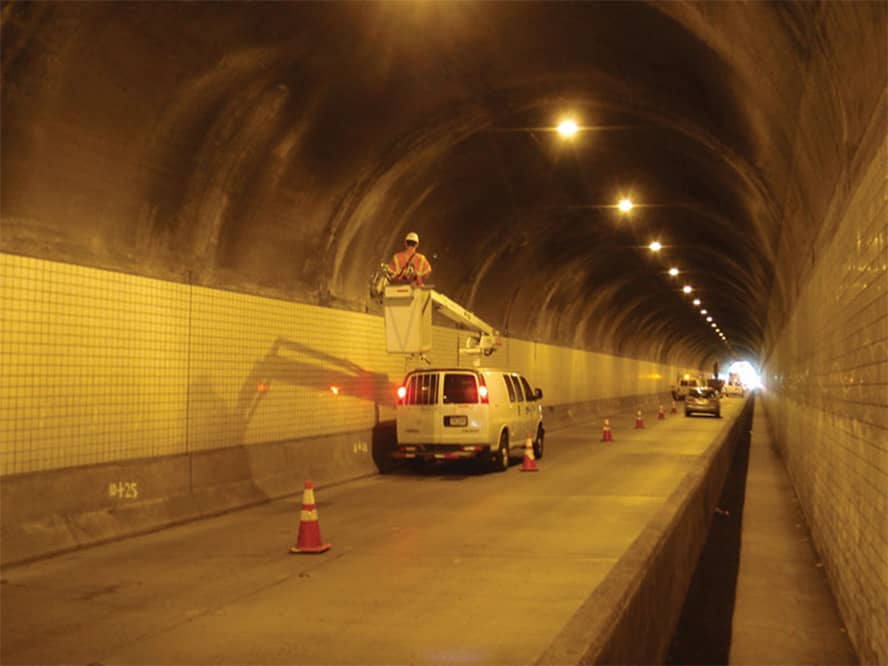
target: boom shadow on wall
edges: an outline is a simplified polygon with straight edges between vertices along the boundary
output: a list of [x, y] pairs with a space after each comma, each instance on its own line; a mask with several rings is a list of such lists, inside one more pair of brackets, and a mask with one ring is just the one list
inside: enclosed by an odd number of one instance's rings
[[[243, 444], [247, 429], [258, 407], [275, 385], [289, 385], [306, 387], [319, 393], [329, 393], [331, 385], [337, 387], [341, 394], [374, 402], [374, 423], [372, 441], [372, 455], [377, 465], [383, 464], [395, 447], [394, 422], [380, 422], [380, 404], [393, 403], [394, 387], [385, 373], [372, 372], [351, 361], [305, 345], [284, 337], [278, 337], [264, 356], [256, 361], [242, 384], [233, 414], [229, 413], [220, 396], [210, 401], [219, 404], [213, 421], [228, 421], [227, 432], [233, 432], [235, 446]], [[204, 402], [213, 393], [208, 380], [192, 387], [194, 395]], [[293, 419], [300, 419], [300, 414], [294, 410]]]

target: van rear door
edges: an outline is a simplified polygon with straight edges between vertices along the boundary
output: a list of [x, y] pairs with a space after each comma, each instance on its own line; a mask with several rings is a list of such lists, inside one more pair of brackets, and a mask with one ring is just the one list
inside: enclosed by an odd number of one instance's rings
[[409, 375], [405, 383], [406, 393], [398, 413], [398, 438], [400, 442], [417, 444], [430, 443], [440, 436], [440, 429], [437, 425], [437, 413], [439, 398], [439, 372], [418, 372]]
[[438, 441], [443, 444], [476, 444], [487, 440], [488, 436], [488, 398], [482, 396], [479, 387], [478, 375], [474, 372], [446, 371], [443, 375], [440, 416], [438, 423], [442, 436]]

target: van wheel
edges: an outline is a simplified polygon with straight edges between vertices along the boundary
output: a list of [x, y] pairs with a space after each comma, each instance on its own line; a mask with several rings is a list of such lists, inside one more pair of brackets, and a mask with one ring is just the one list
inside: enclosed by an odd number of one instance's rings
[[544, 449], [544, 430], [541, 425], [538, 426], [537, 437], [533, 444], [533, 451], [535, 459], [539, 459], [543, 457]]
[[502, 472], [507, 470], [509, 466], [509, 438], [508, 433], [504, 431], [501, 435], [497, 451], [492, 460], [492, 465], [493, 471]]

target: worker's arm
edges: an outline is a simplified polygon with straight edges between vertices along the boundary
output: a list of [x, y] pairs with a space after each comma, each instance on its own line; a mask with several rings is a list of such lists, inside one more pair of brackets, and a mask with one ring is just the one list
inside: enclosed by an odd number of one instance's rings
[[420, 255], [419, 265], [416, 272], [417, 274], [417, 283], [422, 286], [427, 278], [428, 278], [432, 271], [430, 263], [424, 255]]

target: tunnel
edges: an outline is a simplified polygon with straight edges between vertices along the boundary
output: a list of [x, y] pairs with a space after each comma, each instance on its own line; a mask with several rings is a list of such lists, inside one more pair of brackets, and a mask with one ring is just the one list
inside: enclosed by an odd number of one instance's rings
[[[496, 328], [503, 345], [489, 362], [522, 372], [541, 388], [552, 423], [601, 404], [667, 398], [678, 377], [748, 360], [760, 374], [758, 400], [798, 498], [853, 645], [865, 664], [887, 659], [888, 483], [888, 138], [888, 13], [885, 2], [408, 2], [3, 2], [2, 14], [2, 160], [0, 164], [0, 359], [0, 471], [3, 493], [4, 563], [18, 562], [296, 492], [306, 472], [329, 484], [379, 471], [379, 443], [394, 417], [395, 391], [410, 363], [385, 351], [382, 304], [371, 291], [371, 277], [415, 231], [432, 270], [427, 283]], [[436, 316], [431, 363], [459, 364], [460, 327]]]

